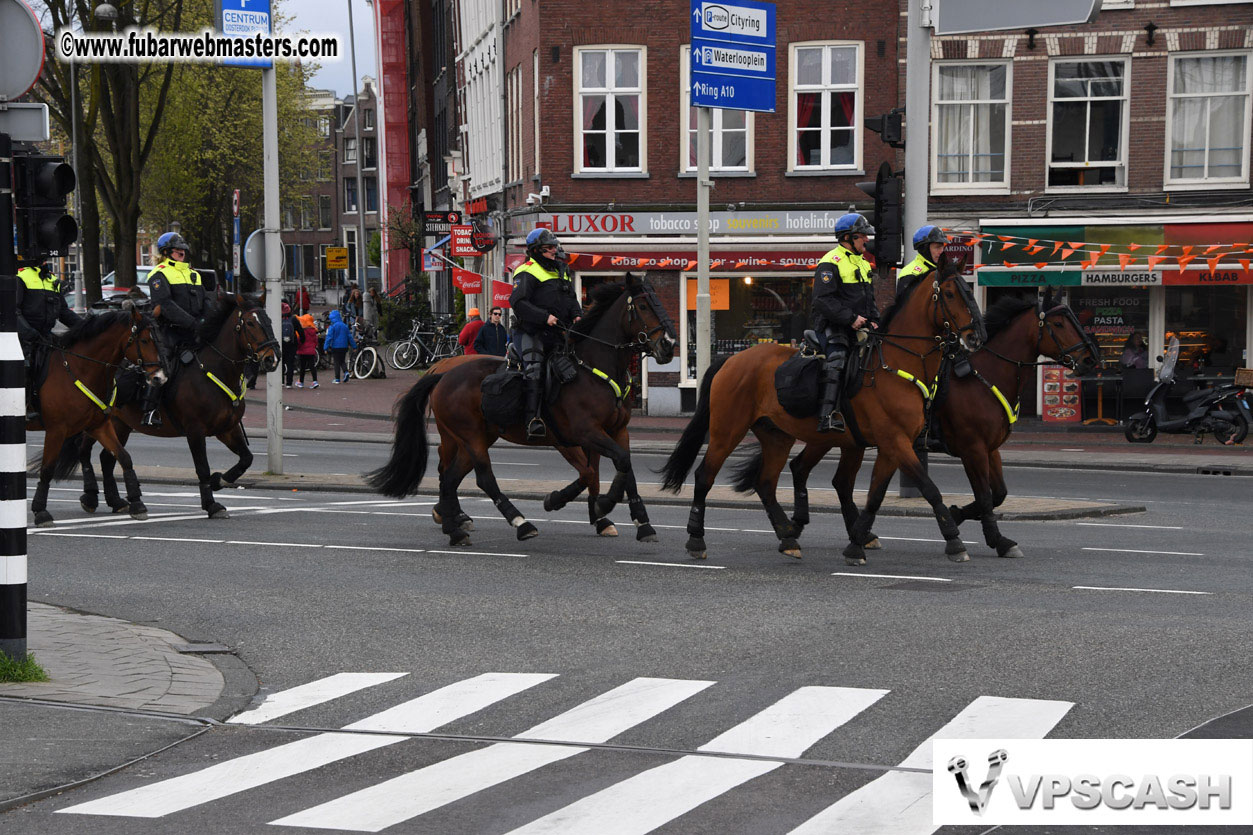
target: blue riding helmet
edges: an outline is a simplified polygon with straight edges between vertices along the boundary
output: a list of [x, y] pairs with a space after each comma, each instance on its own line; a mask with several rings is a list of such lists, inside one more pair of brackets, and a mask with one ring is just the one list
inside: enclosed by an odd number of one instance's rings
[[167, 232], [159, 237], [157, 243], [157, 248], [159, 253], [164, 254], [175, 249], [181, 250], [185, 252], [189, 251], [189, 247], [185, 239], [178, 232]]
[[924, 225], [917, 230], [913, 237], [913, 247], [921, 253], [926, 254], [925, 250], [928, 245], [935, 243], [944, 244], [948, 244], [950, 241], [948, 237], [939, 227], [932, 225]]
[[845, 236], [854, 234], [870, 236], [874, 236], [875, 229], [864, 216], [858, 213], [847, 213], [838, 219], [834, 228], [834, 232], [838, 240], [842, 240]]
[[526, 245], [528, 249], [533, 248], [537, 249], [546, 246], [559, 246], [559, 241], [549, 228], [539, 227], [529, 232], [526, 238]]

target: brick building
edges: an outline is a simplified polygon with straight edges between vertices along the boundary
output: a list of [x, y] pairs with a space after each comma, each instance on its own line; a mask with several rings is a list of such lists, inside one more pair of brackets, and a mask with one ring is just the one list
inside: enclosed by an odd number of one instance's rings
[[929, 207], [932, 222], [991, 235], [982, 241], [978, 296], [987, 304], [1008, 293], [1032, 293], [1046, 284], [1061, 288], [1110, 361], [1117, 362], [1132, 332], [1148, 337], [1150, 366], [1172, 334], [1181, 338], [1183, 360], [1201, 372], [1223, 373], [1253, 357], [1253, 277], [1247, 252], [1233, 252], [1230, 244], [1253, 242], [1249, 165], [1253, 40], [1253, 3], [1198, 0], [1107, 0], [1094, 23], [1032, 32], [989, 32], [932, 39]]
[[301, 179], [311, 183], [309, 196], [297, 202], [287, 203], [282, 206], [282, 242], [286, 250], [283, 279], [284, 290], [290, 292], [302, 285], [314, 291], [325, 289], [328, 277], [322, 266], [325, 247], [338, 245], [340, 234], [338, 207], [341, 199], [336, 175], [337, 151], [335, 129], [342, 103], [331, 90], [308, 90], [310, 109], [314, 115], [318, 140], [315, 168], [301, 173]]
[[[349, 248], [349, 270], [328, 273], [327, 289], [342, 288], [343, 282], [354, 283], [358, 280], [358, 265], [359, 211], [365, 211], [365, 234], [361, 245], [366, 246], [380, 227], [380, 204], [379, 166], [380, 154], [377, 121], [377, 96], [373, 79], [367, 76], [362, 79], [359, 96], [347, 95], [338, 107], [333, 129], [336, 149], [335, 168], [338, 194], [337, 221], [340, 232], [338, 245]], [[360, 103], [360, 143], [357, 136], [354, 107]], [[361, 167], [363, 195], [358, 196], [357, 165]], [[377, 275], [377, 268], [369, 268], [371, 277]]]

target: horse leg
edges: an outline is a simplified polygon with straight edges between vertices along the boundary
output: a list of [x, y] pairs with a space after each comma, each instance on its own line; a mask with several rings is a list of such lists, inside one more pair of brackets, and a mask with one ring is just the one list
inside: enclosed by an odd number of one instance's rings
[[238, 462], [224, 473], [213, 472], [210, 479], [211, 488], [215, 491], [222, 490], [224, 485], [233, 485], [236, 481], [253, 463], [254, 457], [250, 449], [247, 437], [242, 422], [236, 424], [228, 431], [217, 436], [218, 440], [238, 457]]
[[839, 464], [832, 480], [832, 485], [840, 502], [841, 511], [850, 540], [857, 541], [865, 550], [877, 550], [883, 548], [879, 539], [867, 526], [866, 531], [855, 538], [853, 533], [860, 514], [854, 498], [855, 480], [864, 459], [865, 449], [860, 447], [842, 450]]
[[186, 435], [188, 447], [192, 455], [197, 478], [202, 507], [211, 519], [224, 519], [229, 518], [229, 511], [214, 499], [212, 486], [210, 482], [211, 473], [207, 455], [205, 436], [198, 433], [190, 432]]
[[[656, 542], [658, 538], [655, 528], [651, 525], [644, 502], [638, 491], [638, 485], [632, 469], [617, 474], [611, 487], [611, 493], [621, 479], [623, 483], [631, 518], [637, 529], [637, 542]], [[617, 433], [614, 440], [621, 448], [629, 450], [629, 434], [625, 427]]]
[[[881, 445], [873, 470], [865, 509], [859, 514], [849, 530], [850, 543], [843, 552], [847, 565], [865, 565], [864, 543], [884, 498], [892, 476], [898, 467]], [[841, 483], [850, 498], [852, 493], [851, 483], [855, 474], [855, 470], [844, 474]], [[841, 467], [845, 464], [842, 457]]]
[[[1003, 503], [1007, 496], [1007, 489], [1004, 477], [1002, 463], [999, 450], [992, 450], [989, 454], [989, 466], [991, 497], [993, 511]], [[995, 529], [997, 537], [994, 547], [1000, 557], [1015, 558], [1022, 557], [1023, 554], [1017, 543], [1001, 534], [993, 513], [989, 513], [988, 519]]]
[[689, 556], [695, 559], [707, 559], [707, 548], [704, 539], [704, 523], [707, 495], [714, 484], [718, 473], [737, 443], [743, 436], [745, 429], [732, 439], [721, 435], [715, 437], [712, 431], [706, 453], [697, 467], [694, 476], [694, 494], [686, 529], [689, 535], [689, 539], [685, 546]]
[[132, 458], [115, 431], [111, 422], [105, 422], [99, 427], [90, 431], [90, 435], [101, 444], [102, 450], [106, 450], [122, 467], [123, 478], [127, 488], [126, 501], [130, 517], [139, 520], [148, 519], [148, 511], [141, 497], [141, 489], [137, 474], [134, 469]]
[[600, 537], [618, 537], [618, 532], [612, 521], [598, 513], [599, 484], [600, 486], [599, 470], [600, 453], [591, 450], [576, 448], [558, 447], [558, 451], [578, 473], [578, 479], [560, 490], [551, 492], [544, 500], [544, 507], [547, 512], [562, 508], [586, 489], [588, 493], [589, 520]]
[[[463, 448], [452, 454], [440, 475], [440, 495], [438, 507], [442, 508], [442, 519], [441, 528], [443, 533], [449, 536], [451, 546], [467, 546], [471, 544], [469, 534], [460, 523], [459, 518], [465, 515], [460, 505], [457, 493], [460, 483], [473, 467], [471, 455]], [[486, 448], [482, 454], [486, 458]]]
[[95, 442], [89, 437], [82, 442], [80, 449], [80, 465], [83, 476], [83, 492], [80, 496], [80, 505], [85, 512], [94, 513], [98, 507], [99, 499], [99, 488], [94, 468], [92, 464], [91, 453]]
[[772, 430], [759, 430], [755, 428], [754, 433], [759, 439], [761, 450], [761, 465], [758, 471], [755, 489], [765, 509], [779, 542], [778, 548], [779, 552], [798, 559], [803, 556], [797, 539], [799, 529], [787, 516], [777, 499], [777, 486], [780, 473], [787, 460], [793, 441], [791, 437]]
[[472, 461], [478, 487], [487, 495], [508, 523], [516, 529], [517, 540], [521, 541], [536, 537], [539, 532], [535, 526], [527, 520], [511, 501], [500, 489], [491, 467], [486, 447], [480, 452], [476, 450], [472, 452]]
[[54, 523], [53, 517], [47, 510], [47, 500], [55, 464], [66, 438], [64, 433], [58, 430], [46, 429], [38, 483], [31, 502], [31, 508], [34, 518], [34, 524], [38, 527], [52, 527]]
[[[946, 541], [945, 553], [952, 562], [969, 561], [969, 555], [960, 537], [960, 531], [943, 500], [942, 495], [919, 460], [911, 442], [902, 435], [888, 438], [886, 445], [881, 443], [879, 455], [874, 471], [874, 479], [880, 475], [880, 463], [886, 462], [888, 467], [897, 467], [916, 481], [923, 496], [931, 506], [942, 534]], [[876, 512], [887, 486], [886, 480], [880, 485], [871, 484], [878, 487], [878, 495], [874, 505]], [[873, 517], [868, 522], [864, 513], [858, 522], [859, 531], [868, 531]], [[890, 477], [891, 469], [885, 469]]]
[[[439, 451], [440, 460], [438, 466], [437, 471], [441, 479], [446, 467], [446, 463], [455, 455], [456, 449], [455, 445], [441, 440]], [[475, 530], [473, 522], [468, 513], [458, 512], [457, 519], [462, 529], [468, 533]], [[432, 518], [435, 523], [442, 526], [443, 522], [443, 514], [439, 501], [432, 507]]]
[[116, 463], [116, 457], [102, 446], [100, 456], [101, 474], [103, 485], [105, 500], [113, 513], [121, 513], [129, 510], [129, 504], [121, 497], [114, 474], [114, 467]]

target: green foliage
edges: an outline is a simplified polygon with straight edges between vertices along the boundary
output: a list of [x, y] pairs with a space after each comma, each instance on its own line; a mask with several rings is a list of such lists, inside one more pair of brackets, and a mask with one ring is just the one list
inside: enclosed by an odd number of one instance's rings
[[23, 683], [48, 681], [49, 677], [45, 670], [37, 663], [33, 655], [29, 653], [22, 659], [14, 659], [3, 653], [0, 653], [0, 682]]
[[370, 266], [379, 266], [381, 263], [380, 257], [381, 253], [381, 233], [377, 230], [372, 233], [367, 246], [367, 255]]
[[391, 299], [383, 299], [379, 312], [379, 326], [384, 339], [391, 341], [401, 339], [408, 335], [411, 324], [414, 319], [424, 322], [431, 322], [431, 312], [427, 290], [428, 284], [427, 277], [424, 273], [415, 278], [411, 276], [406, 282], [406, 290], [398, 297]]

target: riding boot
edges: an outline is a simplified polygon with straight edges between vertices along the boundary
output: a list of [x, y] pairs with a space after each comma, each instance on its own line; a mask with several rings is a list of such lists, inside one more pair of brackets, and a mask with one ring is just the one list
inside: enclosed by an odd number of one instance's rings
[[542, 388], [542, 377], [526, 378], [526, 414], [531, 416], [527, 428], [527, 439], [532, 440], [541, 440], [547, 435], [546, 425], [541, 416]]
[[845, 363], [845, 354], [829, 355], [826, 367], [826, 376], [819, 416], [818, 432], [844, 432], [846, 428], [844, 418], [838, 407], [842, 385], [842, 376]]
[[143, 416], [141, 420], [141, 425], [147, 427], [160, 427], [162, 423], [160, 412], [160, 387], [150, 383], [145, 390], [144, 401], [142, 406]]
[[28, 385], [26, 392], [26, 411], [25, 422], [30, 423], [40, 420], [40, 411], [37, 393], [32, 390]]

